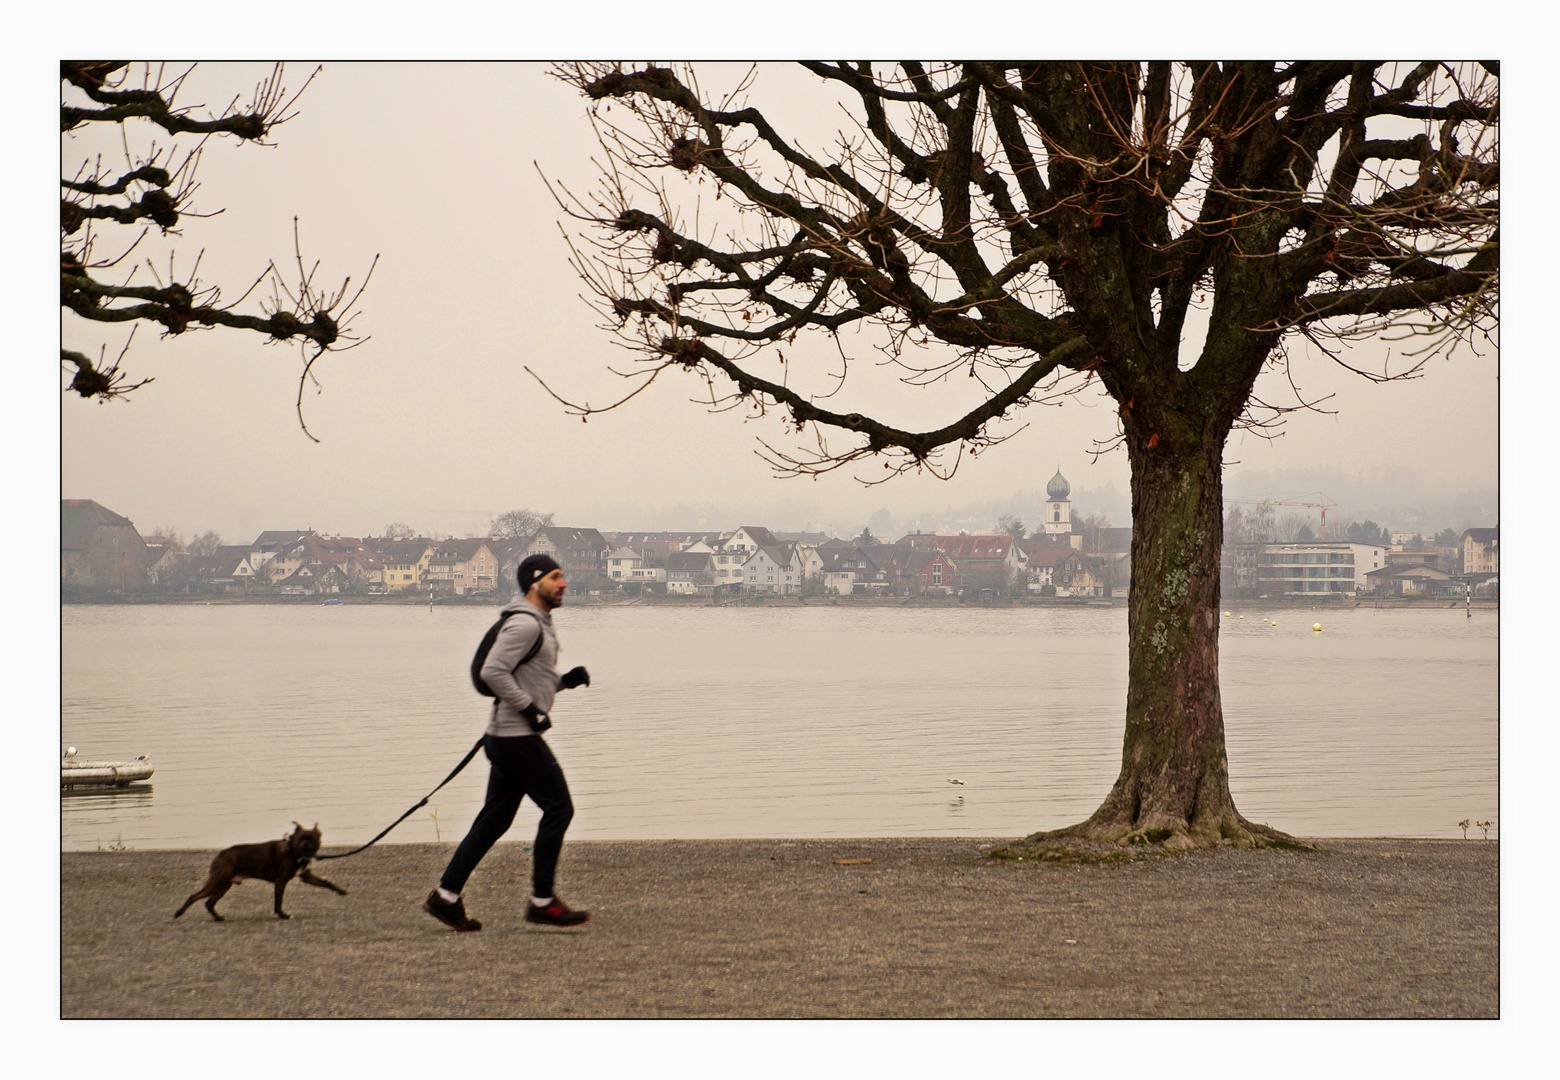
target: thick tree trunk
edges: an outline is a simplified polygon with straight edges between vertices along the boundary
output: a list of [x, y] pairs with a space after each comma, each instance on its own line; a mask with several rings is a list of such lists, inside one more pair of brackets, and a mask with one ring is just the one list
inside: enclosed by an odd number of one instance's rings
[[1129, 670], [1125, 736], [1120, 774], [1105, 801], [1087, 821], [1059, 832], [1036, 834], [1031, 840], [1081, 840], [1119, 843], [1163, 843], [1169, 851], [1212, 846], [1222, 841], [1244, 847], [1295, 842], [1283, 833], [1245, 821], [1236, 810], [1229, 787], [1218, 668], [1220, 623], [1218, 574], [1222, 541], [1222, 437], [1161, 441], [1129, 430], [1127, 442], [1132, 470], [1132, 577], [1129, 598]]

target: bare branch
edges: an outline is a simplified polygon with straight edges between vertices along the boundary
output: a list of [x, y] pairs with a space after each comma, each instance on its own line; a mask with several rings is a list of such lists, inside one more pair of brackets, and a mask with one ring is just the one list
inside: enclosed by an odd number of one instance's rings
[[[811, 424], [861, 435], [849, 448], [788, 455], [764, 443], [772, 465], [814, 474], [874, 453], [903, 452], [914, 468], [938, 446], [986, 439], [984, 423], [1037, 396], [1043, 380], [1063, 367], [1096, 375], [1124, 411], [1128, 439], [1161, 440], [1250, 420], [1252, 382], [1289, 335], [1372, 335], [1401, 319], [1428, 349], [1488, 324], [1498, 294], [1497, 95], [1491, 75], [1467, 65], [1342, 62], [901, 64], [895, 69], [864, 63], [804, 63], [804, 69], [860, 99], [828, 155], [788, 138], [744, 98], [753, 76], [714, 106], [702, 99], [693, 69], [574, 63], [555, 71], [593, 102], [613, 102], [619, 112], [592, 114], [602, 149], [602, 186], [584, 197], [552, 187], [562, 209], [587, 230], [569, 240], [574, 263], [609, 328], [655, 378], [671, 363], [736, 387], [711, 407], [779, 407], [795, 429]], [[784, 382], [760, 377], [758, 365], [810, 328], [836, 332], [845, 326], [880, 332], [869, 344], [921, 386], [966, 368], [988, 388], [987, 406], [936, 432], [910, 432], [883, 420], [822, 410], [789, 364]], [[1210, 294], [1212, 325], [1202, 357], [1180, 356], [1186, 313]], [[718, 211], [685, 212], [684, 196], [713, 180]], [[1370, 129], [1366, 121], [1391, 116], [1426, 130]], [[1317, 406], [1296, 391], [1296, 404], [1263, 414]]]
[[[206, 138], [227, 134], [260, 143], [274, 127], [290, 119], [301, 90], [290, 95], [283, 83], [285, 68], [279, 64], [256, 87], [248, 107], [239, 111], [235, 100], [207, 119], [194, 119], [195, 106], [175, 106], [175, 100], [189, 73], [188, 67], [169, 80], [148, 64], [143, 87], [130, 87], [127, 62], [63, 62], [61, 81], [103, 108], [92, 109], [62, 104], [62, 132], [103, 120], [119, 124], [123, 133], [129, 121], [144, 120], [171, 134], [194, 133], [205, 136], [187, 153], [153, 144], [138, 158], [124, 136], [126, 167], [116, 174], [99, 158], [85, 162], [74, 176], [61, 178], [61, 306], [88, 321], [107, 323], [151, 321], [161, 325], [165, 334], [183, 334], [187, 329], [221, 326], [258, 332], [271, 341], [300, 340], [305, 343], [298, 404], [301, 423], [302, 384], [314, 380], [313, 367], [324, 352], [349, 349], [367, 340], [350, 332], [356, 306], [378, 260], [348, 301], [350, 277], [332, 294], [314, 285], [315, 269], [305, 272], [294, 218], [297, 285], [288, 285], [273, 262], [235, 302], [223, 303], [220, 287], [200, 283], [201, 251], [187, 271], [177, 272], [170, 249], [166, 278], [149, 262], [133, 267], [116, 283], [102, 277], [135, 250], [149, 230], [145, 229], [115, 259], [94, 260], [96, 223], [131, 225], [148, 220], [170, 236], [183, 218], [213, 216], [192, 212], [189, 204], [198, 186], [195, 176]], [[116, 363], [108, 369], [73, 350], [61, 356], [77, 370], [70, 387], [83, 396], [106, 400], [122, 396], [151, 380], [130, 383]], [[258, 315], [235, 311], [263, 281], [271, 282], [272, 301]], [[133, 284], [138, 269], [149, 270], [156, 285]]]

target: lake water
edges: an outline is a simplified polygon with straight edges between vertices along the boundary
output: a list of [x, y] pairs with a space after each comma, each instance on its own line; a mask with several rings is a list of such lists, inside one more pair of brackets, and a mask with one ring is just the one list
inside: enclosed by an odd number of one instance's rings
[[[577, 809], [571, 839], [973, 835], [1017, 835], [1086, 818], [1107, 792], [1119, 769], [1126, 679], [1126, 611], [1119, 607], [989, 608], [815, 606], [799, 607], [568, 606], [556, 613], [564, 665], [587, 664], [594, 685], [560, 695], [548, 740], [566, 770]], [[339, 606], [67, 606], [62, 609], [62, 739], [89, 761], [151, 755], [156, 771], [150, 791], [62, 797], [62, 847], [211, 848], [280, 836], [294, 820], [320, 824], [327, 843], [364, 842], [435, 786], [483, 731], [488, 705], [468, 684], [468, 661], [494, 610], [350, 604]], [[1497, 612], [1456, 610], [1243, 608], [1223, 622], [1222, 681], [1231, 787], [1244, 816], [1299, 835], [1459, 837], [1458, 819], [1498, 820]], [[458, 841], [481, 803], [487, 769], [482, 757], [383, 842]], [[527, 802], [510, 837], [529, 840], [538, 813]]]

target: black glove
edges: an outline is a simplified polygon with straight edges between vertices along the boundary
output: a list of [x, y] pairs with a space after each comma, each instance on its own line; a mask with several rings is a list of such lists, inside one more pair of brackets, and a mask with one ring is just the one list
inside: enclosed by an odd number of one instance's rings
[[561, 676], [559, 682], [560, 689], [572, 689], [581, 685], [590, 686], [590, 676], [586, 668], [582, 666], [576, 666]]
[[540, 710], [533, 701], [519, 711], [525, 717], [534, 732], [540, 733], [548, 730], [551, 726], [550, 715]]

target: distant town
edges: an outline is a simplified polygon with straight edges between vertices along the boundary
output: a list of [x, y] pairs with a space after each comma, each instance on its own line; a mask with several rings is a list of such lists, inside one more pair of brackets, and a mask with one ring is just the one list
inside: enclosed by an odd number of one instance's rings
[[[894, 539], [863, 533], [849, 538], [744, 525], [717, 531], [617, 532], [554, 524], [551, 514], [518, 509], [493, 518], [488, 536], [427, 538], [402, 525], [387, 525], [382, 536], [349, 537], [304, 530], [264, 530], [250, 543], [228, 544], [211, 531], [186, 542], [167, 529], [143, 535], [129, 519], [92, 500], [62, 499], [61, 581], [63, 601], [226, 595], [232, 598], [378, 596], [422, 599], [504, 597], [513, 593], [516, 566], [530, 553], [547, 553], [560, 563], [576, 590], [598, 595], [725, 598], [733, 595], [810, 597], [885, 596], [994, 600], [1020, 597], [1125, 599], [1131, 579], [1131, 528], [1112, 527], [1103, 516], [1074, 517], [1069, 483], [1059, 470], [1046, 487], [1045, 519], [1034, 528], [1005, 515], [987, 533], [910, 533]], [[1227, 509], [1221, 592], [1228, 599], [1498, 598], [1499, 526], [1422, 534], [1389, 534], [1373, 522], [1349, 522], [1335, 539], [1313, 534], [1308, 524], [1275, 517], [1275, 503], [1254, 503]]]

